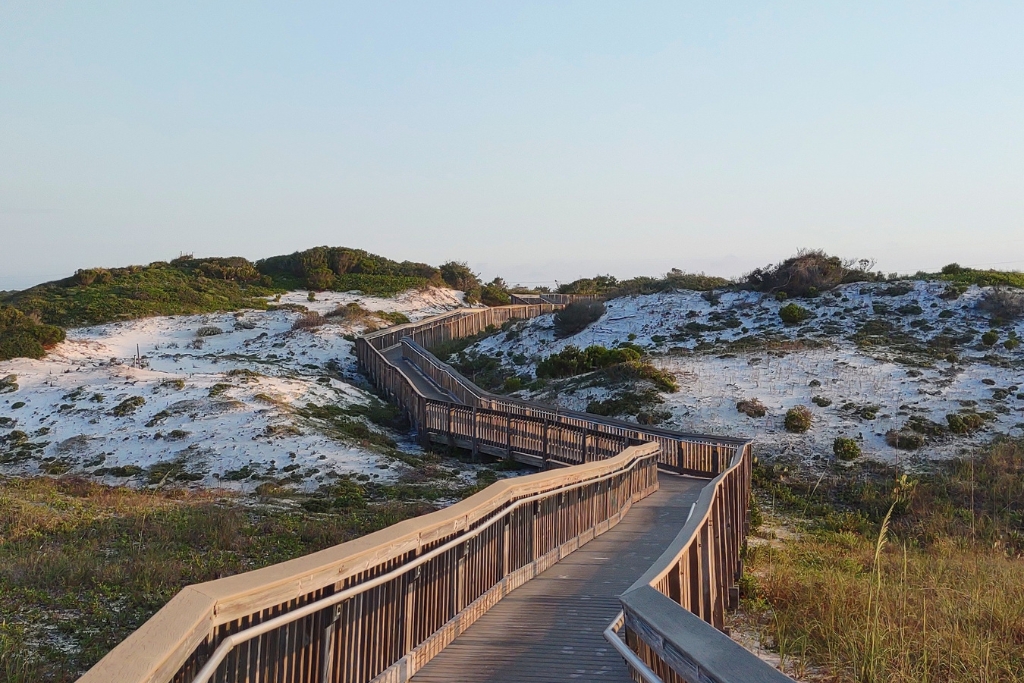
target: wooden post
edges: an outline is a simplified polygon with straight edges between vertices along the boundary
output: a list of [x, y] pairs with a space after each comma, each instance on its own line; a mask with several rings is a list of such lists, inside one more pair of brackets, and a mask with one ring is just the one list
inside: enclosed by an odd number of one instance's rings
[[321, 638], [321, 662], [320, 681], [324, 682], [331, 681], [333, 677], [334, 662], [333, 659], [335, 634], [340, 613], [340, 605], [335, 605], [329, 609], [330, 619], [323, 631]]
[[472, 409], [472, 436], [471, 453], [473, 462], [477, 461], [479, 456], [478, 439], [478, 410], [475, 405]]
[[549, 463], [549, 447], [548, 434], [549, 424], [546, 418], [543, 423], [542, 440], [542, 447], [543, 469], [548, 469]]
[[[421, 567], [417, 567], [407, 583], [406, 590], [404, 610], [404, 639], [402, 655], [408, 654], [417, 644], [414, 637], [415, 627], [415, 593], [420, 582], [419, 579], [421, 575]], [[414, 555], [419, 555], [417, 551]]]
[[511, 426], [512, 418], [511, 413], [506, 413], [506, 458], [510, 460], [512, 459], [512, 445]]
[[454, 442], [453, 425], [453, 403], [449, 402], [447, 405], [448, 410], [447, 415], [447, 439], [449, 448], [454, 448], [455, 444]]
[[502, 576], [503, 578], [508, 576], [510, 567], [510, 520], [507, 516], [506, 518], [503, 531], [503, 547], [502, 570]]

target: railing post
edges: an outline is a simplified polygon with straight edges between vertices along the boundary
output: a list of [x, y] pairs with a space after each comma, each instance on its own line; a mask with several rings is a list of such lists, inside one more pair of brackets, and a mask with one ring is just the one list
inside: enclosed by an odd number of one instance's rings
[[[402, 654], [404, 656], [410, 652], [417, 644], [415, 637], [415, 596], [422, 570], [419, 566], [414, 572], [407, 583], [406, 590], [404, 610], [404, 640]], [[416, 552], [414, 557], [420, 553]]]
[[477, 462], [479, 454], [478, 439], [478, 408], [474, 405], [472, 409], [472, 432], [471, 455], [473, 461]]
[[323, 631], [321, 638], [321, 654], [320, 683], [328, 683], [332, 680], [334, 665], [334, 646], [336, 629], [340, 614], [341, 605], [336, 605], [329, 609], [330, 619]]
[[453, 419], [453, 413], [454, 407], [452, 402], [448, 402], [447, 407], [447, 439], [449, 448], [454, 448]]
[[546, 418], [543, 423], [542, 440], [542, 447], [543, 469], [548, 469], [550, 456], [549, 451], [549, 441], [548, 437], [549, 423]]
[[510, 520], [507, 516], [503, 528], [502, 577], [506, 577], [509, 575], [510, 565]]
[[511, 429], [512, 417], [511, 413], [506, 413], [506, 459], [512, 460], [512, 438]]

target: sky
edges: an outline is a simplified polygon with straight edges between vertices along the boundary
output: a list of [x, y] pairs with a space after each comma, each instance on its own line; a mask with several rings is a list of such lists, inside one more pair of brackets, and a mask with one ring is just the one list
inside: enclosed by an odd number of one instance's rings
[[552, 284], [598, 273], [653, 276], [673, 267], [732, 277], [810, 246], [849, 258], [873, 258], [884, 272], [934, 270], [952, 261], [976, 267], [1024, 268], [1024, 3], [963, 2], [486, 2], [260, 3], [121, 2], [49, 3], [6, 0], [0, 4], [0, 291], [69, 275], [79, 268], [165, 261], [184, 253], [257, 258], [323, 245], [358, 247], [402, 261], [466, 261], [483, 275], [526, 284]]

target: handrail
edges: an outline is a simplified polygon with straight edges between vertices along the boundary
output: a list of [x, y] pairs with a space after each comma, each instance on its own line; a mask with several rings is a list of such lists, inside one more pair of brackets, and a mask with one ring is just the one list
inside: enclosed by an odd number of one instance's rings
[[613, 621], [603, 632], [604, 637], [623, 658], [627, 664], [641, 679], [642, 683], [664, 683], [661, 678], [650, 669], [618, 636], [618, 632], [624, 624], [624, 614], [621, 610]]
[[[368, 590], [384, 584], [422, 565], [471, 539], [480, 535], [509, 514], [525, 506], [550, 496], [550, 491], [518, 500], [502, 511], [502, 516], [495, 516], [474, 529], [387, 573], [323, 599], [311, 603], [253, 627], [235, 633], [225, 639], [195, 677], [192, 683], [206, 683], [230, 651], [237, 645], [310, 615], [327, 607], [340, 603]], [[633, 460], [628, 466], [620, 470], [557, 489], [560, 495], [592, 484], [599, 483], [633, 470], [641, 460]]]

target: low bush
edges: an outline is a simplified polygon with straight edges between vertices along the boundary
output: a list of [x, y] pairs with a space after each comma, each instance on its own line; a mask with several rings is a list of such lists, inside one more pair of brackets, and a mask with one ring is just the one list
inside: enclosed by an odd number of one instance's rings
[[560, 352], [550, 355], [539, 362], [536, 369], [537, 378], [559, 378], [575, 376], [614, 365], [641, 359], [641, 354], [632, 348], [622, 348], [608, 349], [599, 345], [592, 345], [582, 350], [573, 345], [569, 345]]
[[912, 430], [905, 429], [897, 430], [893, 429], [888, 431], [885, 436], [886, 443], [892, 447], [902, 450], [916, 450], [925, 444], [925, 436]]
[[746, 399], [739, 401], [736, 405], [737, 411], [750, 417], [755, 418], [764, 417], [767, 413], [767, 409], [757, 398], [752, 399]]
[[785, 325], [796, 325], [812, 317], [811, 312], [796, 303], [791, 303], [779, 309], [779, 316]]
[[998, 321], [1009, 322], [1024, 317], [1024, 291], [1015, 290], [1004, 287], [998, 287], [987, 293], [978, 303], [978, 308]]
[[110, 410], [110, 415], [118, 417], [123, 417], [132, 414], [147, 402], [144, 397], [138, 396], [133, 396], [124, 400]]
[[493, 281], [480, 287], [480, 302], [488, 306], [502, 306], [511, 304], [511, 300], [507, 285], [501, 278], [496, 277]]
[[998, 342], [999, 338], [999, 333], [994, 330], [990, 330], [986, 332], [981, 336], [982, 345], [983, 344], [990, 347], [993, 346]]
[[46, 350], [65, 339], [65, 331], [58, 327], [40, 323], [37, 317], [27, 315], [12, 306], [0, 305], [0, 361], [21, 357], [41, 359], [45, 354]]
[[572, 336], [582, 331], [591, 324], [601, 318], [605, 312], [605, 306], [602, 302], [592, 301], [571, 303], [554, 315], [554, 321], [555, 337], [562, 338]]
[[327, 320], [317, 312], [311, 311], [301, 315], [293, 322], [292, 327], [293, 330], [315, 329], [323, 325]]
[[701, 273], [697, 274], [686, 273], [678, 269], [672, 269], [663, 278], [639, 277], [621, 281], [610, 275], [606, 275], [580, 279], [559, 287], [558, 292], [565, 294], [575, 294], [599, 296], [609, 299], [625, 296], [643, 295], [675, 290], [708, 291], [725, 287], [731, 284], [726, 279]]
[[222, 328], [215, 326], [203, 326], [198, 329], [196, 333], [196, 337], [206, 337], [219, 335], [224, 333], [224, 330]]
[[820, 396], [814, 396], [811, 401], [816, 405], [820, 407], [827, 407], [832, 404], [832, 400], [826, 397]]
[[469, 294], [474, 293], [478, 299], [481, 286], [479, 278], [469, 267], [467, 263], [463, 262], [450, 261], [441, 265], [439, 269], [441, 277], [446, 285], [451, 288]]
[[857, 458], [861, 455], [861, 449], [857, 441], [851, 438], [837, 437], [833, 443], [833, 452], [836, 457], [844, 461], [851, 461]]
[[17, 382], [17, 375], [11, 374], [0, 379], [0, 394], [12, 393], [18, 390], [19, 386]]
[[985, 420], [983, 416], [977, 413], [970, 412], [947, 414], [946, 418], [949, 429], [952, 433], [962, 435], [972, 433], [979, 430], [984, 426]]
[[843, 282], [876, 279], [869, 271], [873, 263], [867, 260], [845, 262], [838, 257], [831, 256], [820, 250], [800, 250], [796, 255], [778, 263], [759, 268], [746, 275], [746, 283], [748, 287], [766, 293], [783, 293], [790, 297], [814, 296], [834, 288]]
[[585, 412], [606, 416], [629, 415], [637, 415], [642, 412], [651, 412], [651, 407], [661, 404], [663, 400], [655, 389], [647, 389], [622, 391], [608, 399], [591, 401], [587, 407]]
[[810, 409], [805, 406], [800, 405], [790, 409], [786, 412], [784, 420], [784, 425], [787, 431], [794, 433], [802, 433], [806, 432], [810, 429], [813, 417]]

